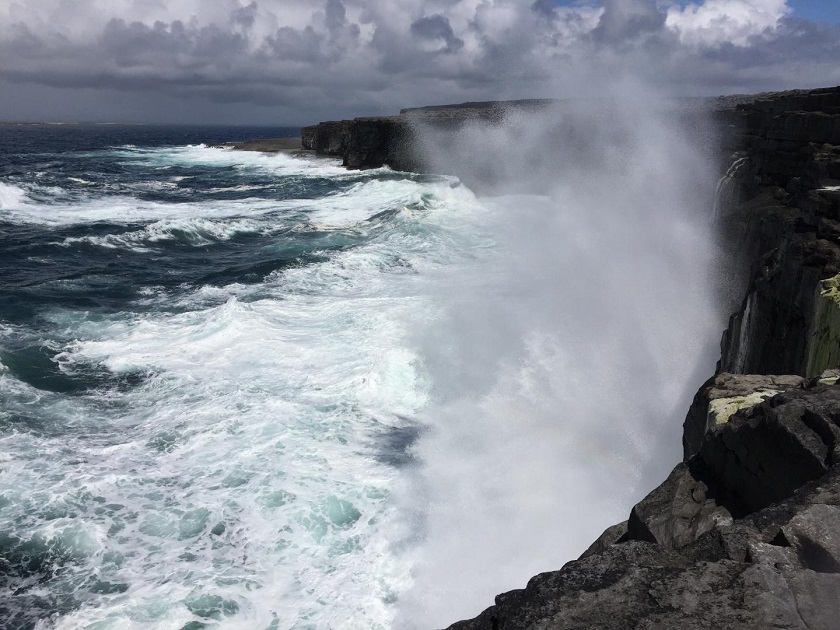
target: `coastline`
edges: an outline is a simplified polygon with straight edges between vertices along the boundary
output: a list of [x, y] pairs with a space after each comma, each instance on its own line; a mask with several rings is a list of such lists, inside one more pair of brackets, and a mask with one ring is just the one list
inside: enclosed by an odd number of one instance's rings
[[219, 148], [228, 148], [233, 150], [242, 151], [258, 152], [270, 154], [275, 153], [284, 153], [292, 155], [307, 155], [311, 153], [309, 150], [305, 149], [299, 136], [286, 136], [288, 137], [266, 138], [261, 138], [244, 141], [228, 142], [213, 146]]

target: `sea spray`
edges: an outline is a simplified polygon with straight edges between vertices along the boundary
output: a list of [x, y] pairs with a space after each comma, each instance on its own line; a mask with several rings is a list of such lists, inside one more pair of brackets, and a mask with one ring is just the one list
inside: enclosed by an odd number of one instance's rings
[[401, 597], [396, 627], [440, 627], [482, 611], [499, 592], [524, 586], [529, 577], [575, 558], [604, 528], [627, 517], [631, 506], [679, 460], [680, 426], [692, 391], [713, 365], [717, 336], [723, 323], [709, 271], [715, 250], [710, 218], [714, 183], [706, 157], [710, 148], [691, 140], [698, 135], [675, 113], [659, 111], [648, 98], [593, 104], [572, 103], [539, 112], [509, 114], [502, 125], [475, 123], [458, 130], [417, 129], [432, 168], [457, 174], [483, 193], [484, 210], [480, 230], [494, 242], [477, 260], [439, 278], [437, 296], [446, 317], [424, 336], [424, 360], [433, 378], [433, 404], [421, 414], [429, 428], [414, 447], [418, 465], [405, 480], [403, 500], [420, 543], [412, 552], [413, 587]]
[[43, 154], [13, 155], [22, 166], [0, 178], [27, 197], [1, 210], [0, 369], [0, 544], [11, 565], [2, 577], [14, 596], [0, 605], [17, 627], [183, 628], [199, 623], [231, 628], [379, 628], [441, 625], [478, 611], [499, 591], [522, 585], [534, 570], [555, 568], [586, 545], [602, 527], [625, 516], [629, 495], [663, 467], [665, 408], [672, 404], [673, 437], [681, 420], [678, 399], [705, 333], [695, 322], [709, 305], [702, 271], [708, 211], [682, 202], [702, 183], [703, 160], [644, 139], [671, 130], [633, 120], [609, 123], [587, 115], [568, 119], [512, 118], [502, 128], [468, 130], [454, 138], [465, 153], [438, 170], [462, 175], [482, 196], [451, 178], [388, 171], [349, 172], [330, 161], [251, 155], [203, 146], [148, 146], [143, 132], [82, 151], [43, 138]]

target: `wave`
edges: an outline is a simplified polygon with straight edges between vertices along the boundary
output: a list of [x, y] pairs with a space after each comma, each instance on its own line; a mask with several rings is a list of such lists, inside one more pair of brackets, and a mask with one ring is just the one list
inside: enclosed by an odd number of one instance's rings
[[27, 199], [26, 191], [15, 185], [0, 182], [0, 210], [4, 210], [15, 209], [24, 203]]
[[158, 221], [176, 218], [195, 218], [200, 217], [217, 219], [247, 215], [259, 215], [278, 209], [278, 203], [272, 200], [253, 198], [227, 201], [172, 203], [145, 201], [127, 195], [114, 195], [99, 197], [86, 196], [72, 202], [44, 203], [19, 205], [6, 213], [6, 220], [19, 223], [28, 223], [57, 226], [107, 222], [125, 224], [132, 224], [145, 221]]
[[[147, 290], [121, 312], [98, 313], [55, 302], [40, 318], [56, 336], [54, 362], [69, 380], [129, 382], [127, 387], [90, 388], [75, 398], [39, 391], [1, 372], [0, 393], [11, 400], [6, 409], [24, 412], [39, 395], [38, 413], [53, 432], [8, 430], [7, 478], [19, 483], [2, 515], [16, 537], [15, 548], [52, 548], [73, 561], [73, 569], [56, 576], [44, 593], [62, 592], [66, 606], [52, 623], [59, 629], [106, 623], [136, 627], [221, 622], [226, 628], [311, 627], [390, 628], [396, 597], [406, 588], [411, 566], [391, 548], [404, 527], [392, 497], [420, 429], [415, 418], [429, 400], [429, 385], [412, 336], [436, 316], [423, 270], [441, 268], [474, 249], [464, 222], [481, 207], [470, 192], [448, 180], [423, 184], [407, 179], [355, 181], [342, 192], [315, 200], [252, 200], [195, 204], [153, 204], [125, 198], [86, 199], [84, 204], [42, 205], [27, 220], [55, 211], [52, 221], [77, 224], [100, 219], [116, 222], [168, 213], [125, 233], [75, 237], [60, 244], [148, 250], [169, 243], [199, 246], [253, 232], [267, 237], [258, 245], [271, 249], [274, 230], [289, 230], [295, 238], [337, 242], [346, 236], [318, 230], [353, 230], [354, 247], [329, 249], [314, 264], [283, 267], [259, 283], [179, 287], [173, 291]], [[232, 262], [248, 264], [256, 258], [245, 251]], [[217, 260], [208, 262], [208, 271], [218, 271]]]
[[355, 175], [341, 166], [340, 160], [314, 156], [296, 157], [283, 153], [268, 154], [248, 151], [240, 151], [229, 148], [213, 147], [201, 144], [176, 147], [157, 148], [153, 149], [127, 148], [115, 152], [115, 156], [131, 161], [128, 163], [154, 164], [160, 166], [193, 166], [232, 167], [238, 170], [254, 169], [277, 175], [298, 175], [347, 178]]
[[102, 236], [69, 237], [57, 244], [66, 247], [71, 247], [83, 244], [110, 249], [124, 249], [136, 252], [149, 252], [156, 245], [169, 242], [195, 247], [202, 247], [229, 240], [243, 234], [267, 234], [276, 229], [262, 222], [250, 219], [241, 219], [229, 221], [216, 221], [199, 217], [183, 219], [166, 219], [155, 222], [139, 230], [117, 234], [109, 234]]

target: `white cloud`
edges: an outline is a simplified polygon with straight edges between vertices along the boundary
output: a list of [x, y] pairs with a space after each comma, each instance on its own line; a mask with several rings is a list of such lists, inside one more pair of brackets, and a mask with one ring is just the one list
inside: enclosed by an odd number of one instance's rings
[[676, 6], [667, 11], [666, 27], [678, 33], [681, 42], [693, 45], [716, 45], [724, 43], [730, 43], [740, 46], [747, 46], [753, 37], [776, 29], [781, 18], [791, 12], [785, 0], [707, 0], [701, 4], [689, 4], [683, 8]]

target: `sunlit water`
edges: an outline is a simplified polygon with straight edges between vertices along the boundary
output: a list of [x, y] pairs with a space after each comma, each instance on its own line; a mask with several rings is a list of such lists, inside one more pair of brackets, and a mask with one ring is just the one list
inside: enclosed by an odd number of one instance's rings
[[0, 549], [5, 627], [55, 626], [59, 628], [177, 628], [221, 625], [229, 628], [388, 627], [395, 598], [409, 577], [393, 549], [391, 490], [396, 474], [411, 461], [408, 449], [420, 430], [414, 415], [427, 403], [429, 386], [409, 331], [433, 316], [424, 272], [453, 263], [475, 239], [464, 226], [478, 206], [472, 194], [452, 180], [380, 171], [352, 174], [331, 161], [242, 153], [203, 146], [109, 146], [110, 137], [91, 139], [105, 146], [78, 152], [67, 137], [47, 138], [27, 128], [17, 132], [18, 154], [7, 144], [0, 194], [2, 301], [0, 308]]
[[[432, 627], [478, 613], [499, 590], [523, 586], [528, 576], [571, 559], [608, 524], [625, 517], [664, 438], [675, 437], [697, 364], [695, 355], [716, 333], [701, 270], [709, 257], [703, 218], [668, 210], [668, 203], [647, 194], [643, 177], [615, 175], [622, 203], [568, 187], [549, 195], [478, 197], [455, 178], [389, 171], [346, 172], [336, 160], [237, 152], [201, 144], [278, 130], [0, 128], [0, 612], [6, 628], [316, 629]], [[669, 454], [654, 470], [655, 476], [674, 463]]]

